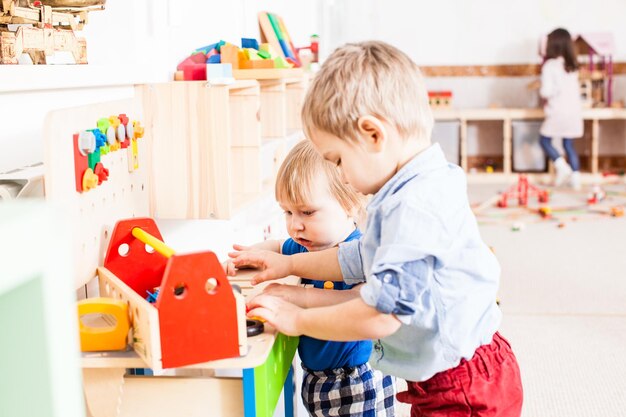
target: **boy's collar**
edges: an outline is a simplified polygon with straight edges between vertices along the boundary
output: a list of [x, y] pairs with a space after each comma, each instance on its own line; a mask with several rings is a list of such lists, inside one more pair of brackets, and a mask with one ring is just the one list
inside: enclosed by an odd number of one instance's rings
[[412, 178], [425, 172], [448, 165], [448, 163], [439, 144], [434, 142], [427, 148], [420, 152], [407, 163], [389, 180], [381, 188], [373, 197], [367, 207], [371, 207], [379, 204], [386, 197], [393, 194]]

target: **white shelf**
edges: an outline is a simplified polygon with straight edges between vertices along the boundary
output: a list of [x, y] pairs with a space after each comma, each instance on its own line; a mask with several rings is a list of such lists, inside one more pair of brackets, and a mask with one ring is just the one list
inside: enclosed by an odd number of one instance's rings
[[63, 89], [118, 86], [126, 86], [151, 82], [167, 81], [165, 73], [158, 77], [152, 67], [144, 66], [119, 65], [115, 66], [98, 66], [86, 64], [88, 65], [0, 65], [0, 93], [8, 93]]

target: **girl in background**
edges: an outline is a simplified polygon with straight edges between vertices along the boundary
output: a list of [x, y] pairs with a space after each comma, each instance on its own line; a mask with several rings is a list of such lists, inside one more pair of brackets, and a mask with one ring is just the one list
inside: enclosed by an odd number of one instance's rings
[[[561, 27], [551, 32], [548, 36], [545, 56], [546, 60], [542, 66], [540, 95], [545, 101], [544, 108], [545, 118], [540, 131], [540, 143], [547, 156], [553, 161], [556, 172], [554, 185], [559, 186], [568, 181], [570, 186], [575, 189], [580, 189], [579, 159], [574, 146], [574, 140], [583, 136], [583, 127], [582, 108], [578, 75], [578, 65], [572, 39], [569, 32]], [[555, 137], [562, 138], [563, 146], [567, 157], [567, 161], [554, 147], [551, 140]]]

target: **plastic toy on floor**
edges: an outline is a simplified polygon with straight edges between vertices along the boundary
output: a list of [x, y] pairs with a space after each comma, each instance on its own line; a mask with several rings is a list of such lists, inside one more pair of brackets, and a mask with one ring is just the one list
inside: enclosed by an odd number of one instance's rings
[[509, 198], [517, 199], [519, 206], [526, 207], [528, 203], [528, 198], [536, 196], [540, 203], [547, 203], [549, 199], [549, 195], [547, 190], [543, 190], [533, 185], [529, 184], [527, 176], [524, 174], [520, 174], [518, 178], [518, 182], [501, 194], [501, 197], [497, 203], [498, 207], [504, 208], [508, 206], [508, 202]]

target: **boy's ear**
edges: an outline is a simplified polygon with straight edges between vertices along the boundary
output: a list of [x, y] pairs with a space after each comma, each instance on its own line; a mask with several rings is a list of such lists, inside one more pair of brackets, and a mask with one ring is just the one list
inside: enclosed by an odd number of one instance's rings
[[367, 149], [376, 152], [382, 150], [386, 142], [387, 136], [387, 132], [384, 124], [379, 118], [369, 115], [359, 117], [357, 123], [358, 131]]

